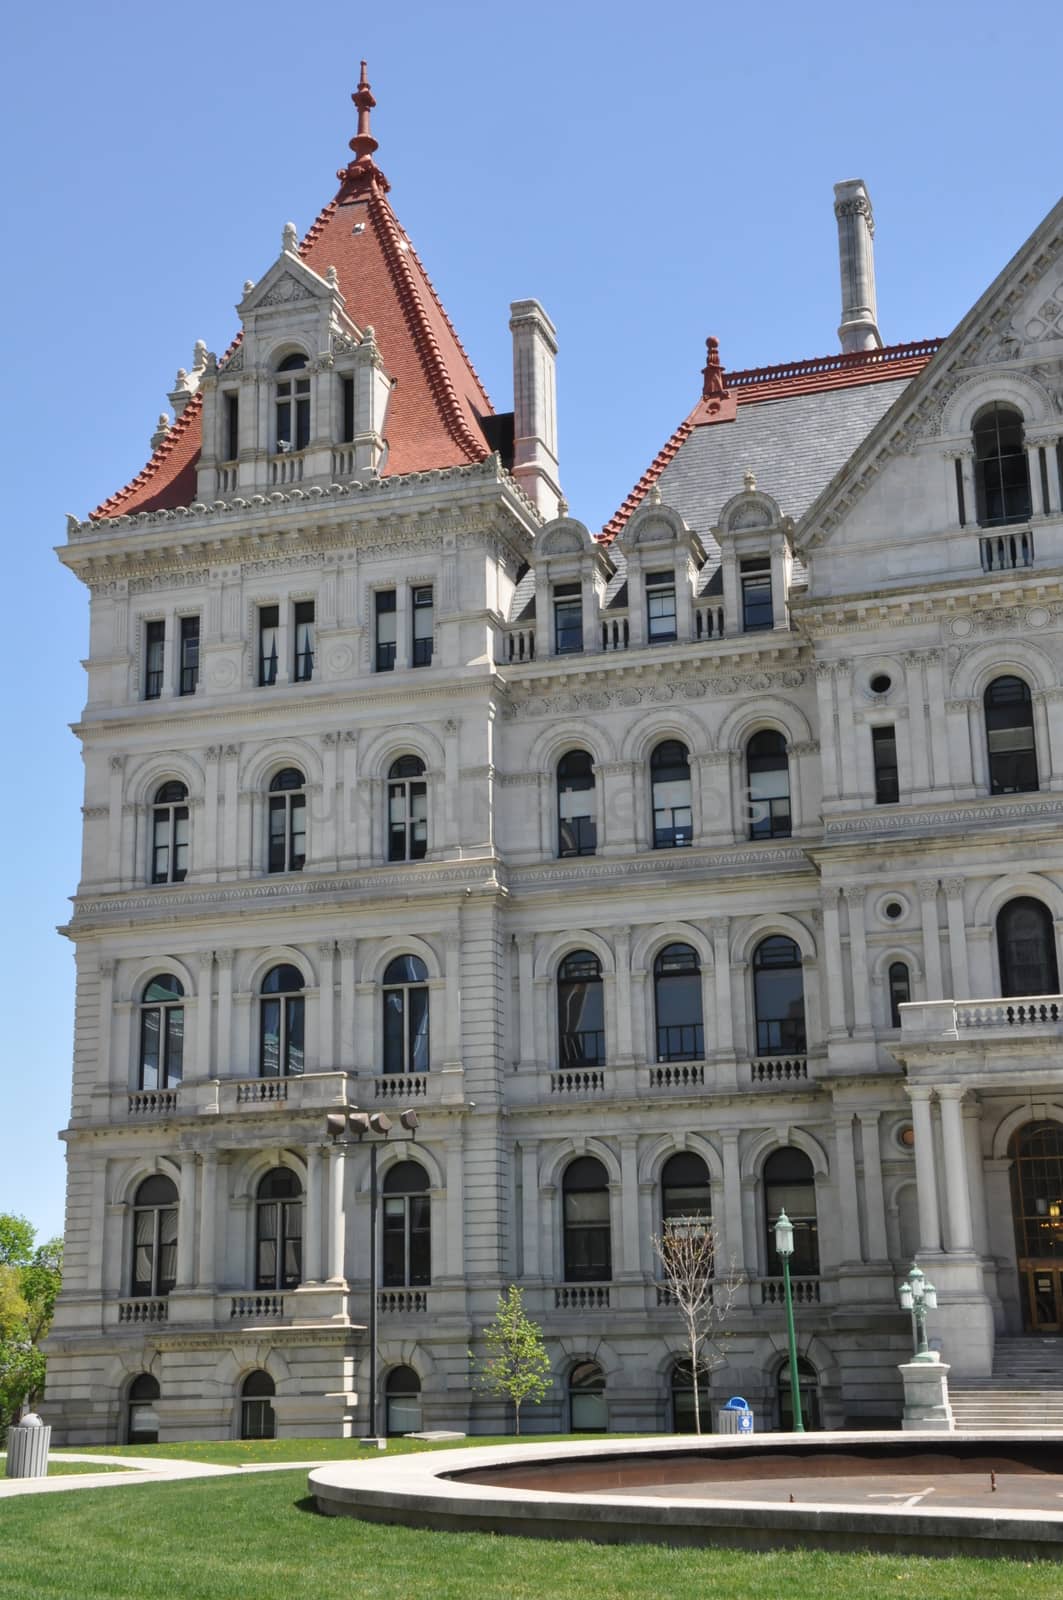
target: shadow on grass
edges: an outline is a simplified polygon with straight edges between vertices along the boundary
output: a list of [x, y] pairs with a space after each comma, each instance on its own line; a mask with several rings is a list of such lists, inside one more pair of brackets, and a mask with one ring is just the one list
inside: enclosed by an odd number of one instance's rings
[[[293, 1502], [293, 1508], [299, 1512], [325, 1518], [325, 1514], [319, 1510], [315, 1497], [311, 1495], [306, 1495]], [[335, 1520], [330, 1517], [324, 1520]]]

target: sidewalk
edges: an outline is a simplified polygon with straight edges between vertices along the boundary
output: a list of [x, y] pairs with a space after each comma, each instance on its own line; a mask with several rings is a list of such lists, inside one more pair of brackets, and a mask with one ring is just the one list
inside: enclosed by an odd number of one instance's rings
[[53, 1460], [107, 1465], [113, 1468], [120, 1465], [126, 1470], [21, 1479], [0, 1478], [0, 1498], [31, 1494], [117, 1486], [140, 1482], [161, 1482], [287, 1470], [299, 1471], [326, 1464], [319, 1460], [233, 1465], [220, 1465], [170, 1458], [119, 1458], [97, 1454], [65, 1451], [52, 1457]]

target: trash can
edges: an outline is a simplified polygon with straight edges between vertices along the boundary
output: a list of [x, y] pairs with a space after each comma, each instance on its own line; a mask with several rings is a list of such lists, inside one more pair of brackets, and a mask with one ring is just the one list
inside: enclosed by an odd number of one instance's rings
[[7, 1456], [6, 1475], [10, 1478], [30, 1478], [46, 1476], [51, 1429], [50, 1425], [44, 1424], [38, 1415], [29, 1412], [20, 1423], [9, 1428], [7, 1438]]
[[754, 1430], [754, 1413], [744, 1398], [736, 1396], [729, 1399], [717, 1413], [717, 1432], [721, 1434], [731, 1433], [740, 1434], [751, 1434]]

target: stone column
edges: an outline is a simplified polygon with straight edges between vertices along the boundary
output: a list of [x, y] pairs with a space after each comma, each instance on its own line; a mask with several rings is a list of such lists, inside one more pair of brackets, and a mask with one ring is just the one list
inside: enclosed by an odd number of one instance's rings
[[981, 1106], [975, 1098], [969, 1098], [962, 1104], [969, 1190], [971, 1201], [973, 1247], [979, 1254], [989, 1254], [989, 1235], [986, 1203], [984, 1161], [981, 1140]]
[[906, 681], [911, 751], [913, 788], [916, 793], [925, 793], [929, 786], [929, 758], [926, 723], [922, 659], [919, 651], [908, 651], [903, 658]]
[[887, 1239], [878, 1113], [860, 1111], [859, 1116], [864, 1179], [867, 1258], [871, 1261], [880, 1261], [889, 1259]]
[[863, 885], [845, 887], [843, 891], [848, 906], [849, 928], [849, 947], [855, 1031], [868, 1031], [871, 1027], [870, 1001], [865, 923], [865, 906], [866, 890]]
[[952, 999], [970, 999], [970, 989], [965, 918], [963, 898], [965, 885], [963, 879], [954, 878], [945, 881], [949, 937], [950, 959], [952, 971]]
[[199, 1222], [199, 1287], [212, 1291], [216, 1282], [216, 1248], [218, 1233], [216, 1194], [217, 1186], [218, 1156], [216, 1150], [208, 1149], [200, 1157], [202, 1171]]
[[626, 927], [614, 928], [613, 938], [615, 975], [614, 993], [614, 1035], [616, 1040], [617, 1064], [628, 1064], [632, 1059], [632, 1009], [630, 955], [630, 933]]
[[920, 1241], [919, 1253], [938, 1253], [941, 1249], [941, 1234], [937, 1187], [933, 1121], [930, 1100], [931, 1090], [921, 1086], [908, 1086], [907, 1090], [912, 1107]]
[[531, 1140], [521, 1145], [520, 1150], [523, 1202], [523, 1213], [521, 1219], [524, 1271], [525, 1277], [534, 1279], [542, 1275], [540, 1248], [538, 1170], [538, 1141]]
[[627, 1276], [640, 1277], [642, 1267], [638, 1207], [639, 1197], [637, 1159], [638, 1134], [623, 1134], [620, 1140], [621, 1170], [621, 1231], [619, 1256], [621, 1272]]
[[342, 940], [337, 943], [340, 965], [340, 1030], [336, 1066], [345, 1071], [351, 1071], [356, 1065], [354, 1010], [355, 988], [355, 962], [356, 940]]
[[216, 875], [221, 823], [219, 807], [219, 769], [223, 752], [223, 745], [212, 745], [206, 749], [205, 788], [204, 806], [201, 815], [203, 825], [192, 842], [193, 859], [191, 864], [193, 877], [213, 879]]
[[920, 897], [927, 999], [933, 1001], [946, 998], [944, 994], [937, 903], [938, 885], [937, 880], [922, 880], [918, 885]]
[[836, 799], [839, 791], [837, 754], [836, 717], [834, 697], [832, 664], [828, 661], [817, 661], [815, 668], [824, 801]]
[[335, 1014], [334, 967], [335, 946], [332, 940], [320, 942], [317, 947], [320, 972], [319, 977], [317, 1049], [317, 1070], [324, 1072], [334, 1072], [337, 1066], [334, 1031]]
[[343, 1287], [346, 1282], [345, 1272], [346, 1258], [346, 1219], [344, 1199], [346, 1152], [342, 1144], [334, 1144], [329, 1147], [329, 1208], [328, 1231], [328, 1282]]
[[729, 941], [729, 918], [718, 918], [711, 922], [710, 929], [713, 940], [716, 1047], [721, 1054], [735, 1055], [734, 1025], [732, 1006], [730, 952]]
[[824, 888], [823, 917], [823, 929], [826, 964], [826, 995], [829, 1032], [834, 1035], [845, 1034], [847, 1030], [837, 892], [832, 886]]
[[723, 1175], [724, 1207], [723, 1243], [725, 1259], [729, 1262], [734, 1260], [736, 1272], [743, 1275], [746, 1271], [746, 1255], [742, 1215], [742, 1186], [739, 1149], [739, 1135], [737, 1130], [724, 1129], [721, 1136]]
[[215, 1077], [232, 1076], [232, 1020], [234, 951], [230, 949], [215, 950], [214, 956], [218, 969], [218, 1010], [215, 1057], [213, 1064]]
[[319, 1283], [322, 1276], [322, 1213], [323, 1191], [323, 1148], [315, 1143], [306, 1147], [307, 1173], [307, 1185], [304, 1203], [303, 1282], [308, 1283]]
[[840, 1217], [843, 1263], [847, 1265], [859, 1264], [862, 1260], [854, 1151], [852, 1114], [836, 1111], [834, 1122], [836, 1161], [836, 1176], [835, 1189]]
[[[462, 1140], [460, 1133], [451, 1138], [446, 1151], [446, 1258], [448, 1275], [458, 1282], [463, 1281], [465, 1272], [464, 1231], [464, 1170]], [[533, 1213], [534, 1217], [534, 1195], [533, 1191]], [[529, 1203], [525, 1195], [525, 1204]]]
[[114, 1002], [114, 980], [117, 962], [107, 957], [98, 960], [99, 986], [98, 1023], [98, 1049], [96, 1063], [96, 1087], [109, 1090], [112, 1080], [112, 1018]]
[[515, 936], [517, 951], [518, 977], [519, 1062], [521, 1067], [531, 1066], [536, 1059], [534, 1005], [534, 935], [524, 933]]
[[196, 1043], [194, 1061], [195, 1077], [207, 1079], [217, 1075], [212, 1071], [211, 1050], [211, 1029], [213, 961], [213, 951], [207, 951], [199, 953], [196, 1007]]
[[963, 1121], [962, 1102], [965, 1091], [962, 1085], [939, 1086], [938, 1093], [941, 1116], [949, 1226], [949, 1250], [955, 1253], [970, 1253], [973, 1247], [972, 1215], [967, 1175], [967, 1160]]
[[854, 757], [855, 732], [852, 699], [851, 664], [850, 660], [839, 660], [834, 666], [837, 713], [836, 735], [839, 758], [839, 794], [843, 797], [854, 797], [858, 790], [857, 766]]
[[196, 1157], [190, 1149], [182, 1152], [179, 1179], [179, 1201], [176, 1278], [175, 1289], [191, 1289], [195, 1283], [196, 1225]]

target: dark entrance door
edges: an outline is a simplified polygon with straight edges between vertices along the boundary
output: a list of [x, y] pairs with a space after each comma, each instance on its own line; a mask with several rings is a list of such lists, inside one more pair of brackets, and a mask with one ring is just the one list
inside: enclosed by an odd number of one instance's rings
[[1010, 1143], [1013, 1216], [1015, 1225], [1017, 1258], [1026, 1332], [1041, 1334], [1063, 1333], [1063, 1125], [1055, 1122], [1033, 1122], [1017, 1130]]

